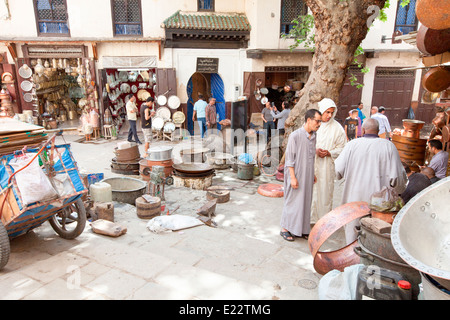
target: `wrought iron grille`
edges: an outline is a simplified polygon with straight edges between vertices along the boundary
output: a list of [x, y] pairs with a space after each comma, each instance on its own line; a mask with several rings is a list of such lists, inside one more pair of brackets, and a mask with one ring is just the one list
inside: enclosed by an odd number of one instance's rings
[[66, 0], [35, 0], [34, 3], [35, 7], [38, 30], [39, 34], [56, 34], [67, 35], [69, 34], [69, 30], [67, 18], [67, 9]]
[[113, 15], [114, 31], [115, 35], [142, 35], [141, 3], [141, 0], [112, 0], [113, 11]]
[[399, 30], [403, 34], [407, 34], [417, 30], [418, 20], [415, 12], [416, 0], [411, 0], [407, 6], [403, 7], [400, 4], [401, 0], [398, 1], [398, 6], [396, 20], [395, 28], [394, 32]]
[[307, 7], [303, 0], [281, 0], [281, 33], [288, 34], [294, 25], [292, 21], [300, 16], [307, 14]]
[[198, 0], [198, 11], [214, 11], [214, 0]]
[[415, 76], [415, 70], [400, 70], [399, 68], [391, 67], [379, 67], [377, 68], [376, 69], [376, 78], [410, 78]]

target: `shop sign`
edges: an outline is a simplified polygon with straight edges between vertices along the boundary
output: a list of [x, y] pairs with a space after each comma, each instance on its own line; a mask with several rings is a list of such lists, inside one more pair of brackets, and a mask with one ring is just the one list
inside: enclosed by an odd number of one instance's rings
[[219, 58], [204, 58], [198, 57], [197, 60], [197, 64], [196, 71], [202, 73], [218, 73]]

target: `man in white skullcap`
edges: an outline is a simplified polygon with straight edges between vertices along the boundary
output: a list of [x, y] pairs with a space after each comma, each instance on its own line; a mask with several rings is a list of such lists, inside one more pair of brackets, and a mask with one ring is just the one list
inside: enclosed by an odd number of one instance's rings
[[347, 142], [346, 135], [342, 125], [334, 119], [337, 112], [337, 107], [334, 101], [326, 97], [318, 103], [319, 110], [322, 114], [322, 124], [317, 133], [316, 153], [315, 162], [315, 174], [317, 178], [317, 182], [314, 186], [311, 213], [311, 223], [315, 223], [326, 214], [332, 210], [333, 202], [334, 185], [335, 175], [335, 167], [334, 162], [343, 149]]

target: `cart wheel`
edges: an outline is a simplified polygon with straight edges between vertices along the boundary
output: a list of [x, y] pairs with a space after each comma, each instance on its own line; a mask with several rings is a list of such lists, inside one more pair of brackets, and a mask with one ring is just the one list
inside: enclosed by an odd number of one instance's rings
[[166, 185], [170, 186], [173, 185], [174, 181], [173, 177], [172, 176], [168, 176], [170, 177], [167, 177], [165, 181]]
[[10, 253], [10, 244], [8, 235], [6, 229], [0, 220], [0, 270], [6, 265], [9, 259]]
[[58, 235], [65, 239], [73, 239], [79, 236], [83, 231], [85, 227], [86, 221], [86, 211], [82, 200], [80, 197], [77, 201], [66, 207], [51, 217], [49, 221], [52, 227]]

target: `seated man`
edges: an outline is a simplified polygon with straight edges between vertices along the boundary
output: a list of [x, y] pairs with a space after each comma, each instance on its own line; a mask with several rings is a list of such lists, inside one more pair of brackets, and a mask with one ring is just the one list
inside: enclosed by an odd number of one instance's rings
[[411, 171], [410, 167], [406, 163], [402, 162], [408, 178], [407, 186], [405, 191], [400, 195], [403, 200], [405, 204], [418, 193], [432, 184], [429, 178], [423, 174]]
[[[443, 146], [441, 141], [435, 139], [428, 142], [429, 150], [433, 156], [428, 166], [434, 170], [436, 177], [442, 179], [446, 177], [446, 173], [448, 164], [449, 156], [448, 152], [443, 151]], [[424, 168], [424, 166], [421, 166], [420, 169]]]
[[421, 173], [425, 175], [429, 178], [432, 183], [434, 183], [440, 180], [440, 179], [435, 176], [435, 173], [433, 169], [429, 167], [425, 167], [421, 170], [420, 174]]

